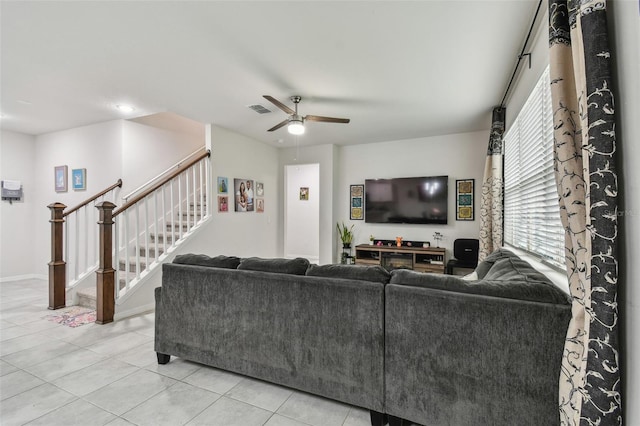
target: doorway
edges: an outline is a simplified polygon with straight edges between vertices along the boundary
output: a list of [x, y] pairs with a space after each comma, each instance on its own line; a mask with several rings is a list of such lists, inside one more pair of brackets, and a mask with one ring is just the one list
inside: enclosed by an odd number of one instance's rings
[[284, 177], [284, 258], [291, 258], [300, 257], [308, 259], [311, 263], [319, 263], [319, 236], [320, 184], [319, 164], [292, 165], [285, 165]]

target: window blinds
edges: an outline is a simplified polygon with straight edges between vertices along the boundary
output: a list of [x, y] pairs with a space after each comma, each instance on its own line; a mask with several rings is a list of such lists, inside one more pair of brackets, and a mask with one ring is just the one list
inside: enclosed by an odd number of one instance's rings
[[544, 261], [556, 267], [564, 269], [564, 231], [560, 219], [558, 197], [554, 175], [553, 156], [553, 126], [549, 72], [547, 68], [504, 138], [504, 178], [505, 182], [504, 207], [504, 237], [506, 243], [540, 257]]

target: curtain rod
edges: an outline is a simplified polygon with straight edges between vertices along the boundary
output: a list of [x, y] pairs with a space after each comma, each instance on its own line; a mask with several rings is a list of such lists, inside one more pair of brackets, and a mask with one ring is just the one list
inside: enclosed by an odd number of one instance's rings
[[517, 73], [520, 63], [524, 56], [528, 56], [529, 60], [529, 66], [531, 66], [531, 53], [525, 53], [526, 48], [528, 43], [540, 10], [543, 0], [539, 0], [538, 5], [527, 36], [517, 60], [513, 73], [506, 89], [504, 95], [500, 104], [500, 108], [504, 108], [504, 103]]

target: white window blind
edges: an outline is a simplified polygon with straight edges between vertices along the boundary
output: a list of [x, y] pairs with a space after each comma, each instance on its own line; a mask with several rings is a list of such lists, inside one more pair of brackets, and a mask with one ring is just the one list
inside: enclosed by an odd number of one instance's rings
[[560, 219], [558, 197], [554, 175], [553, 160], [553, 126], [549, 72], [547, 68], [504, 138], [505, 187], [504, 202], [504, 235], [506, 243], [538, 256], [543, 260], [556, 267], [564, 269], [564, 231]]

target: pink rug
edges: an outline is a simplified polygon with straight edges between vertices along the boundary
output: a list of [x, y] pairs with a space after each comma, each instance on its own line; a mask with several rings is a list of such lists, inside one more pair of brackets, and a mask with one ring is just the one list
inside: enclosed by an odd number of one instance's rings
[[72, 306], [59, 310], [54, 314], [46, 316], [43, 318], [69, 327], [76, 327], [95, 322], [96, 318], [96, 311], [92, 309], [79, 306]]

